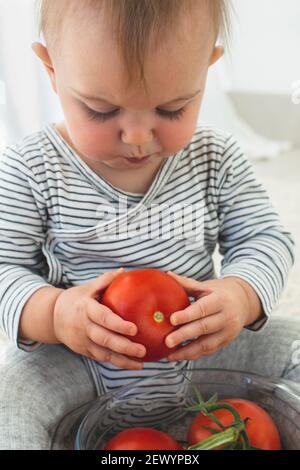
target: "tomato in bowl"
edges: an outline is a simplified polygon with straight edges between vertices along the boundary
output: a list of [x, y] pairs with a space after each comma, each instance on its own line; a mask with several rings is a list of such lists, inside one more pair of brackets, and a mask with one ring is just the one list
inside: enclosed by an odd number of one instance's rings
[[183, 448], [173, 437], [166, 433], [152, 428], [140, 427], [133, 428], [130, 428], [119, 433], [110, 439], [110, 440], [106, 445], [104, 450], [108, 450], [112, 451], [117, 450], [183, 450]]

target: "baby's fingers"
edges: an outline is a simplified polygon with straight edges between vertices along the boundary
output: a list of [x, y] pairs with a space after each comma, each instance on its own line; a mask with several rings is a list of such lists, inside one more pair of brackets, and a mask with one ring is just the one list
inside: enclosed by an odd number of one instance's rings
[[99, 276], [95, 279], [86, 284], [85, 287], [87, 293], [94, 298], [98, 298], [101, 292], [103, 292], [112, 282], [114, 280], [121, 274], [124, 272], [124, 268], [119, 268], [118, 270], [114, 271], [109, 271]]
[[224, 330], [217, 333], [205, 336], [197, 339], [193, 341], [189, 344], [180, 348], [176, 351], [168, 356], [168, 360], [174, 362], [172, 361], [192, 360], [196, 360], [203, 356], [207, 356], [211, 355], [215, 353], [220, 349], [224, 347], [228, 342], [228, 340], [226, 343]]
[[226, 319], [222, 313], [218, 313], [209, 317], [189, 323], [177, 329], [167, 336], [166, 341], [166, 345], [171, 348], [172, 348], [180, 344], [198, 337], [205, 336], [218, 332], [224, 329], [226, 325]]
[[185, 290], [187, 294], [197, 298], [204, 296], [211, 292], [212, 290], [208, 284], [205, 281], [203, 282], [198, 281], [192, 278], [187, 278], [189, 277], [179, 275], [171, 271], [168, 271], [167, 274], [174, 278]]
[[100, 304], [95, 300], [91, 299], [88, 305], [88, 316], [91, 321], [102, 327], [106, 329], [123, 335], [130, 336], [135, 336], [137, 333], [137, 327], [134, 323], [123, 320], [120, 316], [116, 314], [110, 309], [104, 305]]
[[202, 319], [215, 314], [221, 311], [223, 306], [220, 298], [217, 292], [214, 292], [210, 294], [199, 299], [187, 307], [183, 310], [177, 311], [173, 313], [170, 317], [170, 322], [175, 326], [184, 324], [189, 323], [193, 321]]
[[87, 328], [87, 336], [91, 341], [99, 346], [114, 352], [130, 356], [142, 358], [146, 353], [146, 348], [142, 345], [131, 341], [127, 338], [123, 336], [113, 333], [91, 322]]
[[136, 370], [141, 370], [143, 367], [143, 362], [134, 360], [122, 355], [102, 347], [92, 342], [91, 341], [88, 350], [88, 357], [99, 362], [108, 362], [118, 367], [123, 369]]

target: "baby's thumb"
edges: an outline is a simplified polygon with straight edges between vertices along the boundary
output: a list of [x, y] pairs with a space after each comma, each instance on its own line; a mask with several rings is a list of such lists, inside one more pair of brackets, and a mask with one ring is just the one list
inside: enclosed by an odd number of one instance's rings
[[122, 273], [124, 272], [124, 268], [120, 268], [116, 271], [114, 271], [106, 272], [98, 277], [94, 280], [89, 283], [89, 292], [94, 296], [99, 294], [110, 285], [112, 281], [116, 278]]
[[205, 283], [188, 277], [179, 275], [171, 271], [169, 271], [166, 273], [175, 279], [175, 280], [185, 289], [186, 293], [194, 296], [200, 297], [198, 296], [204, 296], [206, 291], [206, 287]]

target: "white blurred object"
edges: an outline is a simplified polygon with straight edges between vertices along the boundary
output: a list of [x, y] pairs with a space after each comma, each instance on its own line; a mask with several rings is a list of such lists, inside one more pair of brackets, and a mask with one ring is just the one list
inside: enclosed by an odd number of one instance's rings
[[4, 109], [1, 104], [0, 116], [1, 120], [0, 127], [5, 126], [2, 132], [6, 140], [5, 144], [11, 144], [28, 134], [39, 130], [47, 122], [59, 114], [58, 106], [55, 95], [50, 86], [46, 73], [31, 49], [31, 45], [37, 38], [37, 30], [35, 22], [35, 0], [0, 0], [0, 81], [4, 82], [6, 91], [6, 102]]
[[7, 140], [6, 129], [4, 123], [4, 122], [1, 118], [1, 112], [0, 115], [0, 153], [1, 153], [6, 145], [8, 138]]
[[230, 98], [222, 88], [219, 76], [219, 70], [216, 65], [210, 69], [208, 77], [206, 92], [204, 98], [199, 118], [199, 122], [202, 124], [212, 125], [232, 133], [237, 139], [243, 150], [249, 159], [272, 159], [277, 157], [284, 152], [291, 150], [293, 146], [290, 142], [282, 141], [275, 141], [265, 138], [257, 133], [244, 121], [239, 117]]
[[299, 55], [300, 33], [299, 23], [300, 13], [300, 0], [253, 0], [249, 1], [237, 0], [230, 0], [235, 12], [232, 17], [232, 23], [230, 45], [230, 51], [228, 65], [228, 71], [225, 84], [222, 76], [222, 82], [228, 90], [235, 90], [242, 93], [291, 95], [292, 81], [300, 79], [300, 66]]

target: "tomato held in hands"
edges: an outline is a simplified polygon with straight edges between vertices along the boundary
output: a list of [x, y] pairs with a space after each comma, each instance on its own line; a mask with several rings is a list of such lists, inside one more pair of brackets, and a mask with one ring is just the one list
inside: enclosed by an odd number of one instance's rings
[[119, 433], [108, 442], [104, 450], [175, 450], [183, 450], [183, 448], [174, 438], [163, 432], [155, 429], [142, 427], [140, 428], [134, 428], [128, 429]]
[[178, 348], [168, 348], [165, 343], [165, 339], [171, 332], [177, 328], [170, 323], [169, 317], [176, 311], [185, 309], [190, 304], [188, 296], [183, 287], [174, 279], [166, 273], [155, 269], [143, 269], [121, 273], [106, 289], [100, 301], [125, 320], [135, 323], [138, 329], [137, 335], [129, 337], [132, 341], [142, 344], [146, 347], [147, 353], [142, 360], [145, 361], [156, 361], [165, 357]]
[[[219, 400], [217, 404], [227, 403], [233, 406], [243, 420], [249, 418], [246, 425], [246, 431], [251, 445], [264, 450], [280, 450], [281, 448], [279, 432], [274, 422], [269, 414], [265, 410], [255, 403], [251, 401], [243, 399], [235, 399], [229, 399]], [[212, 432], [205, 428], [207, 426], [220, 431], [220, 427], [209, 418], [200, 412], [192, 421], [188, 430], [187, 438], [190, 446], [191, 445], [201, 442], [211, 436]], [[233, 417], [229, 410], [223, 409], [213, 411], [214, 416], [225, 426], [229, 426], [233, 421]]]

